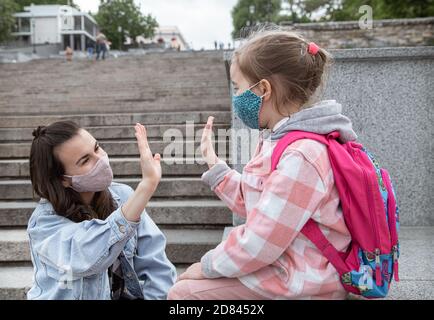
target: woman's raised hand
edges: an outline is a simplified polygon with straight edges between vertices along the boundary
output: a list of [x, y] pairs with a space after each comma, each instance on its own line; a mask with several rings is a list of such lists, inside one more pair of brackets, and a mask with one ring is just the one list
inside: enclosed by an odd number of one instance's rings
[[135, 126], [135, 135], [137, 140], [140, 157], [140, 161], [142, 176], [142, 180], [148, 184], [157, 186], [161, 178], [162, 173], [160, 161], [162, 157], [158, 153], [153, 156], [148, 143], [147, 139], [147, 135], [146, 128], [138, 122]]
[[207, 123], [203, 131], [201, 142], [201, 150], [202, 156], [204, 160], [208, 165], [209, 169], [210, 168], [216, 164], [218, 160], [218, 158], [214, 150], [214, 148], [212, 140], [212, 133], [213, 133], [212, 129], [214, 117], [210, 116], [211, 117], [208, 117]]
[[156, 189], [161, 178], [160, 154], [157, 154], [153, 157], [147, 139], [146, 128], [138, 122], [135, 126], [135, 135], [137, 140], [140, 156], [140, 162], [142, 174], [142, 180], [137, 186], [134, 192], [128, 199], [125, 204], [122, 205], [121, 210], [124, 216], [128, 221], [135, 222], [139, 222], [142, 213]]

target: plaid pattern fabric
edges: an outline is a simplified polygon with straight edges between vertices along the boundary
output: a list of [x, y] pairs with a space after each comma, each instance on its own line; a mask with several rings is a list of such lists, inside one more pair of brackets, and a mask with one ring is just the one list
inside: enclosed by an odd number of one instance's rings
[[[235, 228], [229, 233], [228, 238], [202, 258], [203, 270], [206, 277], [237, 277], [246, 286], [264, 296], [272, 299], [317, 298], [342, 299], [347, 295], [340, 283], [337, 271], [323, 256], [319, 250], [305, 237], [299, 232], [310, 217], [318, 222], [325, 236], [341, 252], [347, 248], [351, 240], [339, 206], [339, 197], [335, 185], [326, 147], [316, 141], [303, 139], [294, 143], [286, 149], [275, 171], [270, 174], [271, 155], [277, 141], [262, 140], [252, 160], [245, 166], [242, 174], [230, 169], [216, 186], [214, 191], [234, 213], [246, 218], [246, 223]], [[212, 173], [214, 167], [205, 174]]]

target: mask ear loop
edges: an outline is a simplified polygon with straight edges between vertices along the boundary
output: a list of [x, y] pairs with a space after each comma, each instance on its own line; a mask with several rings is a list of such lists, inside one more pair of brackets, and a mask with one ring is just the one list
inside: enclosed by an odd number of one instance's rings
[[[247, 90], [250, 90], [259, 84], [262, 80], [260, 80], [260, 81], [253, 85], [248, 88]], [[265, 93], [261, 96], [260, 97], [262, 100], [266, 95], [266, 93]]]
[[[263, 99], [267, 94], [265, 93], [261, 96], [259, 96], [261, 100], [261, 106], [259, 110], [258, 121], [259, 122], [261, 112], [263, 108]], [[258, 127], [261, 134], [262, 134], [262, 133], [265, 128], [261, 128], [260, 123], [258, 123]], [[250, 87], [248, 90], [250, 90], [259, 84], [262, 80], [258, 82]]]
[[259, 84], [262, 80], [260, 80], [260, 81], [249, 87], [247, 90], [250, 90]]

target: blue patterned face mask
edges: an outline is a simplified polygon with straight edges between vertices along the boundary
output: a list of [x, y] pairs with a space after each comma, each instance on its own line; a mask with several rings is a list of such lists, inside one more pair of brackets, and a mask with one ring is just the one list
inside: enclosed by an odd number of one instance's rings
[[250, 90], [261, 82], [258, 82], [239, 95], [232, 95], [232, 102], [235, 114], [241, 119], [244, 124], [250, 128], [255, 129], [260, 129], [259, 116], [262, 104], [262, 100], [263, 96], [257, 96], [254, 92]]

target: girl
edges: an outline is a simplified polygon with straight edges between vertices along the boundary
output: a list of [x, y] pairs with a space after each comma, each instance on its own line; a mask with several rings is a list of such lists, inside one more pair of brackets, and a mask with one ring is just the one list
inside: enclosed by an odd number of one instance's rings
[[39, 127], [33, 132], [34, 138], [31, 148], [30, 161], [30, 175], [34, 192], [41, 198], [29, 221], [27, 230], [30, 241], [30, 248], [34, 271], [34, 283], [27, 295], [28, 299], [165, 299], [169, 288], [173, 285], [176, 275], [175, 268], [168, 260], [165, 254], [165, 237], [146, 213], [144, 209], [155, 190], [161, 177], [160, 155], [156, 154], [153, 158], [149, 148], [145, 128], [138, 123], [134, 129], [139, 148], [142, 179], [134, 192], [129, 186], [112, 182], [113, 175], [107, 155], [92, 135], [71, 121], [55, 122], [47, 127]]
[[271, 155], [278, 140], [291, 130], [300, 130], [323, 134], [338, 130], [343, 141], [356, 139], [350, 120], [341, 114], [341, 105], [332, 100], [316, 100], [330, 57], [325, 50], [295, 34], [283, 31], [262, 31], [251, 37], [247, 42], [234, 52], [230, 71], [234, 89], [233, 102], [234, 113], [251, 129], [263, 129], [256, 152], [240, 174], [218, 159], [212, 146], [211, 133], [213, 118], [209, 118], [202, 137], [202, 153], [210, 169], [201, 176], [234, 213], [246, 219], [246, 223], [233, 228], [226, 239], [215, 248], [204, 255], [199, 263], [194, 264], [181, 275], [178, 282], [169, 292], [169, 299], [345, 299], [346, 293], [340, 282], [337, 271], [311, 242], [300, 231], [310, 218], [317, 222], [327, 239], [340, 251], [345, 251], [351, 241], [339, 204], [339, 199], [326, 147], [320, 143], [309, 139], [299, 140], [286, 148], [275, 171], [271, 172]]

